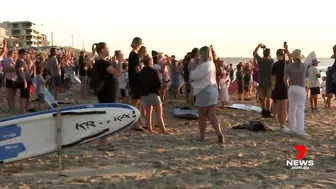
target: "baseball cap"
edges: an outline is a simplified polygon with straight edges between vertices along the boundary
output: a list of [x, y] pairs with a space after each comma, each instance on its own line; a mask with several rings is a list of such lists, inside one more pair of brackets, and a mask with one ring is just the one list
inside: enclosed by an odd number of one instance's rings
[[21, 54], [28, 53], [28, 51], [24, 49], [20, 49], [18, 52], [18, 54]]

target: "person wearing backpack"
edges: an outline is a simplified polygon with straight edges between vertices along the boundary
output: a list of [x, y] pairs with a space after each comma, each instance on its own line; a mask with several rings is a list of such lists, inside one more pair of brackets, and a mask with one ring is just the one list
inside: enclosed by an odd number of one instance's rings
[[[111, 65], [106, 59], [109, 55], [109, 48], [105, 42], [101, 42], [94, 44], [98, 55], [98, 59], [96, 60], [92, 70], [92, 79], [90, 85], [93, 86], [99, 86], [98, 88], [96, 87], [95, 90], [99, 103], [116, 103], [116, 96], [118, 83], [118, 79], [121, 73], [121, 62], [116, 68]], [[107, 150], [111, 147], [109, 147], [107, 138], [101, 138], [101, 145], [99, 150]]]

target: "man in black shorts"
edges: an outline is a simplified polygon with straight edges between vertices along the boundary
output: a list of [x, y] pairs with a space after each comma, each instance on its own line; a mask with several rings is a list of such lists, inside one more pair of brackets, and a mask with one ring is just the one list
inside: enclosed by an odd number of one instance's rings
[[28, 52], [24, 49], [20, 49], [18, 53], [20, 55], [19, 56], [16, 62], [15, 68], [17, 76], [16, 84], [19, 89], [20, 89], [20, 110], [22, 114], [26, 113], [26, 109], [28, 108], [30, 95], [30, 87], [32, 83], [29, 69], [25, 61], [23, 61], [27, 58]]
[[7, 98], [9, 109], [11, 109], [15, 108], [15, 100], [17, 88], [15, 84], [16, 79], [17, 77], [16, 75], [15, 64], [14, 60], [17, 59], [13, 56], [16, 56], [16, 52], [12, 51], [14, 50], [10, 50], [7, 52], [7, 56], [4, 60], [3, 65], [3, 70], [5, 74], [6, 81], [7, 97]]
[[312, 111], [317, 110], [317, 98], [320, 93], [320, 83], [319, 78], [322, 76], [317, 68], [319, 61], [318, 61], [315, 59], [313, 59], [312, 64], [312, 66], [308, 69], [309, 83], [311, 95], [310, 97], [310, 101], [311, 109]]

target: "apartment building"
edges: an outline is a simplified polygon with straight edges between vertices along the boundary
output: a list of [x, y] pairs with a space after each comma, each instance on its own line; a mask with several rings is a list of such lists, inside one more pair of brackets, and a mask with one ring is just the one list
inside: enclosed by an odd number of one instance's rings
[[17, 22], [4, 22], [2, 23], [2, 27], [6, 28], [8, 31], [8, 35], [17, 38], [19, 41], [19, 46], [22, 47], [36, 47], [43, 46], [47, 40], [47, 39], [46, 35], [42, 34], [39, 30], [35, 23], [28, 21], [21, 21]]

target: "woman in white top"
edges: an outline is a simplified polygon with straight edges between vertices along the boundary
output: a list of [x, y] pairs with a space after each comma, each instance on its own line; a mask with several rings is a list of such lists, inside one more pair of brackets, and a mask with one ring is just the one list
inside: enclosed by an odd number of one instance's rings
[[216, 116], [216, 106], [218, 101], [219, 95], [216, 80], [216, 69], [214, 64], [212, 60], [212, 55], [211, 50], [208, 46], [204, 46], [199, 50], [200, 56], [200, 60], [198, 64], [194, 70], [190, 72], [190, 78], [193, 82], [191, 83], [193, 90], [193, 95], [196, 96], [196, 100], [195, 105], [198, 106], [200, 135], [201, 141], [205, 141], [206, 120], [208, 119], [216, 132], [218, 139], [219, 144], [224, 142], [224, 137], [221, 131], [220, 125]]

